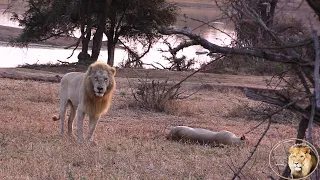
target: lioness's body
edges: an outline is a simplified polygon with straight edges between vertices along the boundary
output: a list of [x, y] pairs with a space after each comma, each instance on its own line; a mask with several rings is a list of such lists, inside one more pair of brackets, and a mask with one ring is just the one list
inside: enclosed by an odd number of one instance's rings
[[317, 161], [316, 157], [312, 154], [311, 155], [311, 150], [309, 146], [305, 145], [295, 145], [291, 147], [289, 151], [290, 153], [288, 160], [288, 162], [291, 172], [291, 176], [294, 178], [300, 178], [305, 177], [310, 174], [312, 170], [316, 167]]
[[243, 143], [245, 139], [243, 135], [243, 137], [237, 137], [236, 135], [229, 131], [223, 130], [224, 131], [214, 132], [206, 129], [198, 128], [193, 128], [186, 126], [175, 126], [177, 127], [173, 127], [167, 137], [167, 139], [169, 139], [179, 141], [192, 142], [196, 142], [206, 144], [216, 145], [219, 144], [224, 144], [228, 145], [233, 144], [239, 144]]
[[82, 141], [83, 139], [83, 120], [86, 113], [89, 117], [89, 131], [88, 135], [87, 140], [91, 140], [93, 134], [97, 123], [100, 117], [103, 113], [107, 112], [110, 106], [113, 91], [115, 87], [115, 81], [114, 77], [115, 73], [115, 68], [111, 67], [105, 63], [101, 62], [96, 62], [90, 65], [86, 73], [73, 72], [65, 74], [61, 80], [60, 97], [60, 111], [59, 118], [54, 117], [53, 119], [57, 120], [61, 118], [59, 135], [63, 135], [64, 127], [64, 123], [67, 106], [70, 105], [71, 109], [70, 114], [68, 121], [68, 134], [71, 135], [72, 133], [72, 124], [76, 114], [76, 138], [77, 142]]

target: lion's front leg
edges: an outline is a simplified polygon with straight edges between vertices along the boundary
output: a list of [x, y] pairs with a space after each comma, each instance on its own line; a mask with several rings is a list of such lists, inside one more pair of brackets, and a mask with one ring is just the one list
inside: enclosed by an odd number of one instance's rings
[[83, 137], [83, 123], [85, 115], [84, 111], [80, 108], [78, 106], [76, 116], [76, 142], [78, 143], [83, 142], [84, 138]]
[[89, 143], [89, 141], [93, 141], [93, 137], [92, 136], [95, 130], [97, 124], [100, 118], [100, 116], [90, 116], [89, 119], [89, 128], [87, 140]]

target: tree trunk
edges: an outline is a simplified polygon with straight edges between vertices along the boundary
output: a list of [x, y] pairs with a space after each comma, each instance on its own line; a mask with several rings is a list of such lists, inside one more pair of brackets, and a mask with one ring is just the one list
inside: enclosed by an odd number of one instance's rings
[[96, 31], [95, 35], [94, 33], [93, 41], [92, 52], [91, 57], [91, 61], [95, 61], [99, 59], [98, 58], [100, 53], [102, 42], [103, 34], [103, 30], [102, 28], [104, 27], [99, 27]]
[[[300, 121], [297, 134], [297, 139], [303, 139], [305, 138], [306, 131], [308, 127], [308, 122], [310, 121], [306, 118], [302, 118]], [[283, 177], [289, 177], [290, 173], [290, 169], [288, 165], [287, 165], [285, 169], [282, 174]], [[297, 140], [296, 141], [295, 143], [302, 143], [301, 141]], [[284, 178], [280, 178], [280, 180], [284, 180]]]
[[[78, 61], [81, 62], [85, 62], [89, 60], [90, 60], [90, 56], [88, 53], [88, 49], [91, 36], [92, 20], [91, 21], [92, 9], [92, 0], [87, 0], [89, 1], [84, 1], [84, 6], [82, 6], [81, 11], [81, 26], [82, 40], [81, 38], [82, 49], [78, 56]], [[87, 33], [85, 34], [85, 25]]]
[[[109, 15], [110, 25], [109, 30], [106, 31], [106, 35], [108, 40], [107, 44], [108, 52], [108, 64], [113, 67], [114, 63], [115, 47], [119, 37], [115, 29], [116, 29], [116, 21], [115, 12], [110, 12]], [[110, 9], [111, 11], [113, 10], [111, 9]]]
[[[273, 22], [275, 10], [278, 0], [271, 0], [268, 5], [268, 3], [265, 3], [267, 2], [259, 4], [260, 13], [261, 17], [261, 20], [265, 23], [268, 28], [272, 29], [273, 27]], [[271, 39], [270, 33], [265, 30], [262, 30], [263, 37], [266, 43], [270, 43]]]
[[115, 50], [116, 43], [114, 43], [111, 39], [109, 40], [108, 41], [108, 61], [107, 63], [111, 66], [115, 65], [114, 64], [114, 60]]
[[93, 38], [93, 44], [92, 48], [91, 61], [97, 61], [100, 53], [102, 42], [104, 30], [105, 29], [106, 21], [107, 7], [111, 5], [110, 4], [109, 0], [102, 0], [104, 1], [100, 1], [99, 8], [98, 21], [99, 21], [97, 29], [95, 34]]
[[309, 5], [314, 11], [318, 16], [318, 17], [320, 21], [320, 2], [317, 0], [306, 0]]
[[89, 31], [82, 39], [82, 51], [83, 53], [87, 53], [88, 51], [89, 44], [91, 35], [91, 31]]
[[88, 54], [88, 50], [91, 34], [91, 30], [89, 30], [86, 35], [87, 36], [83, 36], [82, 39], [82, 50], [79, 54], [78, 57], [78, 61], [81, 62], [85, 62], [89, 60], [90, 59], [90, 55]]

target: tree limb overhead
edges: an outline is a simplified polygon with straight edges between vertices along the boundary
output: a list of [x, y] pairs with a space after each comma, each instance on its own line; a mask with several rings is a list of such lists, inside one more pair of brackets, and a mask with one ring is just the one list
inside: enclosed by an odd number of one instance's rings
[[[296, 64], [304, 66], [308, 65], [313, 66], [313, 63], [311, 62], [306, 61], [298, 57], [293, 56], [289, 56], [282, 54], [275, 53], [264, 50], [259, 49], [237, 48], [227, 47], [223, 47], [212, 43], [198, 35], [194, 34], [191, 32], [185, 29], [175, 29], [171, 28], [157, 27], [159, 33], [160, 33], [164, 35], [183, 35], [188, 37], [195, 44], [199, 44], [200, 45], [204, 48], [210, 51], [210, 53], [236, 54], [239, 55], [248, 55], [256, 57], [263, 58], [270, 61], [285, 63], [292, 64]], [[179, 46], [184, 47], [183, 45], [179, 45]]]

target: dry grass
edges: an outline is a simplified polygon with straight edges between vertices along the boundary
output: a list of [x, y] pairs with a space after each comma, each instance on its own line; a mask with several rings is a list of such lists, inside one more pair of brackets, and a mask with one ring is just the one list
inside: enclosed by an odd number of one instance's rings
[[[51, 120], [52, 115], [58, 114], [59, 104], [59, 84], [4, 79], [0, 79], [0, 179], [73, 179], [124, 179], [230, 179], [233, 173], [229, 166], [234, 169], [245, 160], [262, 131], [262, 127], [245, 136], [250, 140], [245, 147], [219, 147], [215, 148], [167, 141], [165, 136], [171, 126], [178, 125], [186, 125], [218, 130], [227, 129], [239, 135], [255, 126], [258, 122], [246, 120], [245, 116], [235, 116], [235, 108], [243, 104], [253, 106], [257, 103], [246, 99], [240, 90], [229, 88], [212, 88], [200, 90], [198, 94], [184, 100], [175, 101], [168, 108], [168, 113], [149, 112], [138, 108], [131, 108], [127, 105], [132, 99], [129, 86], [125, 78], [117, 78], [118, 86], [116, 90], [112, 107], [108, 114], [103, 116], [98, 126], [95, 134], [96, 146], [78, 145], [73, 140], [66, 137], [58, 138], [58, 123]], [[273, 145], [281, 139], [295, 137], [296, 124], [274, 124], [263, 141], [254, 158], [245, 169], [242, 175], [249, 179], [267, 179], [268, 175], [274, 175], [268, 164], [268, 154]], [[183, 89], [190, 92], [201, 85], [189, 83]], [[319, 128], [315, 128], [315, 133], [319, 134]]]

